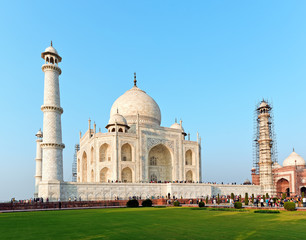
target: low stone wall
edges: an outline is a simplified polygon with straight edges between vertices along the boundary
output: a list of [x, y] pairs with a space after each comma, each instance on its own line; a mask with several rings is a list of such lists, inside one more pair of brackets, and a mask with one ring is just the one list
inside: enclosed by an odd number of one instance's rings
[[[95, 207], [99, 208], [104, 207], [125, 207], [128, 200], [108, 200], [106, 201], [75, 201], [53, 202], [46, 202], [40, 203], [42, 202], [30, 203], [0, 203], [0, 210], [13, 210], [42, 209], [46, 209], [73, 208], [84, 208], [89, 207], [95, 208]], [[153, 205], [154, 206], [158, 206], [167, 205], [167, 199], [152, 199]], [[189, 204], [190, 200], [191, 199], [178, 199], [178, 201], [182, 204]], [[138, 200], [140, 207], [142, 204], [142, 200]], [[192, 201], [196, 203], [196, 199], [192, 199], [194, 200]]]
[[44, 198], [44, 200], [49, 199], [49, 201], [58, 201], [58, 199], [64, 201], [73, 200], [76, 198], [85, 201], [111, 200], [118, 199], [128, 199], [135, 196], [142, 199], [151, 198], [157, 199], [162, 197], [167, 198], [170, 193], [170, 198], [176, 197], [180, 199], [197, 198], [203, 198], [207, 196], [226, 195], [233, 193], [236, 195], [244, 195], [245, 193], [257, 195], [261, 195], [261, 187], [257, 185], [228, 185], [216, 184], [194, 183], [86, 183], [64, 182], [45, 183], [41, 182], [39, 186], [39, 192], [38, 196]]

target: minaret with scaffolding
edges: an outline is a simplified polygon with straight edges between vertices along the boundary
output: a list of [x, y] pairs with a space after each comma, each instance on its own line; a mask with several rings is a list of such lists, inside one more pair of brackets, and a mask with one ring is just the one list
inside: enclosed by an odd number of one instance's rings
[[267, 102], [263, 100], [256, 108], [255, 136], [254, 143], [255, 147], [254, 160], [254, 166], [253, 170], [257, 174], [259, 174], [259, 184], [261, 185], [263, 193], [268, 193], [270, 196], [275, 195], [275, 187], [273, 183], [273, 174], [272, 167], [273, 163], [277, 162], [276, 140], [274, 131], [272, 109], [271, 105]]
[[72, 168], [72, 182], [77, 182], [77, 152], [78, 152], [80, 148], [79, 144], [76, 144], [75, 146], [75, 150], [73, 159]]

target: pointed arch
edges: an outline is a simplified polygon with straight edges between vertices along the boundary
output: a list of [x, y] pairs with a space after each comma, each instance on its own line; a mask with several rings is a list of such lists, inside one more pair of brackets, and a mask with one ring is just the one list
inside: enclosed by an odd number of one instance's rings
[[121, 150], [121, 161], [132, 161], [132, 148], [130, 144], [128, 143], [124, 143], [126, 144], [122, 145]]
[[94, 170], [92, 168], [91, 173], [91, 182], [95, 182], [94, 175]]
[[193, 165], [193, 153], [191, 149], [190, 149], [186, 151], [185, 156], [185, 165]]
[[109, 181], [110, 181], [110, 172], [109, 168], [105, 167], [100, 171], [100, 181], [101, 183], [105, 183]]
[[91, 159], [90, 164], [93, 165], [94, 161], [94, 149], [95, 148], [91, 147]]
[[54, 58], [52, 57], [50, 57], [50, 63], [53, 64], [54, 64]]
[[132, 183], [132, 170], [128, 167], [127, 167], [123, 169], [121, 175], [122, 182], [128, 183]]
[[192, 170], [190, 170], [186, 172], [186, 182], [190, 182], [189, 183], [193, 182], [193, 174]]
[[287, 179], [283, 178], [279, 179], [277, 182], [277, 187], [276, 185], [277, 190], [277, 194], [286, 193], [288, 197], [290, 194], [289, 181]]
[[87, 182], [87, 155], [85, 151], [84, 152], [82, 158], [82, 182]]
[[99, 150], [99, 161], [102, 162], [111, 161], [111, 153], [109, 144], [105, 143], [102, 145], [101, 146]]
[[162, 144], [159, 144], [155, 146], [149, 151], [148, 159], [149, 169], [148, 178], [149, 178], [154, 175], [154, 180], [156, 175], [157, 182], [158, 181], [165, 182], [172, 181], [172, 156], [170, 151], [166, 146]]

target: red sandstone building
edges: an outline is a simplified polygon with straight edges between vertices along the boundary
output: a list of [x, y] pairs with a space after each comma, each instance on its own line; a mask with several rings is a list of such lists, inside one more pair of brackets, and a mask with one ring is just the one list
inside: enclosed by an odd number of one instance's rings
[[[272, 169], [273, 183], [275, 187], [276, 193], [279, 197], [282, 193], [286, 193], [288, 197], [289, 196], [301, 195], [303, 191], [306, 197], [306, 163], [304, 159], [299, 155], [294, 150], [284, 161], [282, 166], [277, 163], [272, 164]], [[255, 173], [255, 167], [251, 170], [252, 172], [252, 180], [253, 184], [258, 185], [260, 184], [260, 175]]]

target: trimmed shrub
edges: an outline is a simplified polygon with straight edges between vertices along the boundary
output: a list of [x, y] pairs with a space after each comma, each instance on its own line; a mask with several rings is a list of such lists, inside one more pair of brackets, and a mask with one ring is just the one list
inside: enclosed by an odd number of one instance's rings
[[303, 191], [302, 193], [302, 197], [303, 199], [305, 195]]
[[176, 200], [176, 201], [173, 202], [173, 205], [176, 206], [180, 206], [180, 202]]
[[220, 202], [220, 198], [218, 193], [217, 199], [217, 203], [219, 206]]
[[296, 209], [295, 203], [293, 202], [285, 202], [284, 204], [284, 208], [288, 211], [295, 211]]
[[234, 204], [234, 208], [239, 209], [243, 208], [242, 207], [242, 203], [240, 202], [235, 202]]
[[128, 201], [126, 205], [128, 207], [139, 207], [139, 203], [136, 199], [132, 199]]
[[252, 202], [254, 205], [254, 194], [252, 194]]
[[231, 199], [234, 199], [234, 193], [231, 193]]
[[245, 193], [245, 205], [248, 205], [249, 202], [248, 197], [248, 193]]
[[206, 204], [208, 204], [209, 199], [207, 195], [206, 200]]
[[280, 213], [280, 211], [276, 210], [257, 210], [253, 212], [256, 213], [268, 213], [270, 214], [273, 213], [271, 214], [276, 213]]
[[200, 208], [205, 207], [205, 203], [202, 201], [200, 201], [198, 205]]
[[152, 201], [149, 199], [147, 199], [143, 201], [142, 204], [143, 207], [152, 207]]

